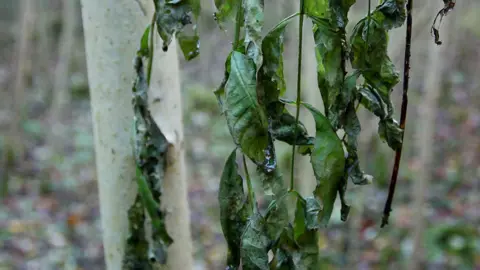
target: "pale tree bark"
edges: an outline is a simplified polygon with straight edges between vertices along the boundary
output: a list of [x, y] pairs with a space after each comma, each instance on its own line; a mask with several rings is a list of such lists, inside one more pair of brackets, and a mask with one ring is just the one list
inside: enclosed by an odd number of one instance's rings
[[[304, 30], [305, 30], [303, 41], [304, 41], [303, 50], [303, 61], [302, 71], [303, 75], [302, 92], [302, 100], [309, 103], [320, 110], [323, 110], [323, 104], [317, 82], [317, 62], [315, 56], [315, 44], [312, 31], [312, 24], [310, 20], [305, 20]], [[316, 186], [316, 182], [311, 163], [309, 158], [305, 157], [299, 157], [299, 161], [297, 173], [297, 190], [304, 196], [311, 196]], [[315, 123], [311, 114], [303, 108], [301, 108], [301, 120], [307, 129], [310, 136], [315, 136]]]
[[[437, 46], [430, 40], [428, 40], [429, 51], [424, 84], [424, 94], [419, 105], [419, 117], [416, 128], [417, 134], [416, 142], [419, 153], [419, 170], [416, 178], [414, 182], [413, 191], [414, 200], [412, 205], [414, 221], [413, 241], [414, 243], [411, 265], [408, 269], [425, 269], [425, 258], [424, 235], [427, 221], [425, 212], [432, 172], [433, 160], [433, 153], [435, 126], [439, 94], [442, 87], [442, 80], [446, 65], [445, 60], [445, 54], [448, 49], [448, 45]], [[442, 36], [447, 36], [448, 31], [444, 24]]]
[[36, 10], [37, 16], [35, 26], [36, 36], [38, 37], [38, 41], [36, 45], [36, 63], [34, 72], [35, 74], [35, 87], [38, 94], [45, 103], [47, 109], [51, 104], [52, 85], [51, 80], [50, 64], [51, 56], [54, 50], [51, 49], [53, 42], [53, 37], [50, 30], [52, 23], [52, 12], [50, 0], [36, 0]]
[[20, 23], [17, 39], [17, 50], [15, 55], [16, 59], [16, 72], [13, 97], [13, 109], [14, 115], [10, 130], [10, 140], [15, 154], [17, 158], [23, 158], [25, 154], [25, 149], [23, 139], [22, 124], [25, 117], [25, 98], [26, 79], [27, 75], [31, 70], [31, 44], [30, 40], [32, 36], [34, 16], [34, 0], [24, 0], [19, 2], [21, 6], [19, 19]]
[[[128, 235], [128, 220], [127, 213], [136, 196], [135, 165], [131, 141], [131, 132], [133, 116], [131, 91], [134, 78], [133, 60], [141, 36], [151, 17], [154, 5], [149, 1], [109, 0], [102, 1], [90, 0], [82, 0], [82, 12], [86, 46], [88, 74], [90, 86], [96, 157], [105, 257], [107, 268], [114, 270], [121, 269], [125, 248], [125, 242]], [[187, 201], [181, 115], [179, 72], [175, 46], [173, 42], [167, 53], [162, 52], [160, 46], [156, 46], [152, 84], [149, 93], [153, 109], [152, 113], [158, 125], [171, 144], [168, 155], [168, 164], [165, 176], [162, 202], [166, 212], [166, 227], [175, 242], [168, 248], [168, 257], [166, 269], [192, 269], [192, 248], [189, 227], [189, 213]], [[141, 9], [146, 10], [150, 15], [145, 16]]]

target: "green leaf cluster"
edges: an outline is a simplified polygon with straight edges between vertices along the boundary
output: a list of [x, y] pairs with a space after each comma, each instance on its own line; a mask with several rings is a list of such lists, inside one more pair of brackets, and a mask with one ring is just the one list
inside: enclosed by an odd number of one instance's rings
[[[221, 178], [218, 198], [220, 206], [220, 220], [228, 248], [227, 269], [318, 269], [320, 259], [316, 231], [328, 225], [338, 196], [341, 204], [341, 220], [346, 221], [350, 208], [346, 200], [348, 179], [358, 186], [372, 182], [372, 177], [361, 171], [357, 151], [357, 139], [361, 131], [356, 109], [361, 105], [379, 118], [378, 134], [394, 150], [401, 146], [403, 131], [393, 117], [394, 110], [390, 96], [393, 88], [399, 81], [399, 75], [387, 53], [388, 31], [402, 25], [406, 17], [405, 0], [384, 0], [369, 14], [355, 25], [352, 35], [347, 39], [348, 12], [356, 0], [300, 0], [300, 12], [283, 19], [264, 36], [263, 31], [265, 4], [263, 0], [215, 0], [215, 18], [220, 26], [226, 23], [235, 22], [233, 47], [225, 62], [224, 78], [215, 93], [236, 147], [227, 159]], [[175, 34], [186, 59], [192, 59], [198, 55], [199, 39], [193, 20], [197, 19], [200, 9], [199, 0], [154, 0], [156, 12], [152, 25], [145, 32], [137, 58], [137, 79], [134, 89], [136, 152], [140, 201], [152, 219], [159, 221], [157, 230], [163, 227], [161, 212], [155, 212], [161, 192], [162, 166], [168, 144], [158, 128], [150, 119], [146, 99], [151, 63], [147, 66], [147, 75], [143, 74], [142, 58], [151, 60], [153, 56], [147, 35], [156, 26], [167, 50]], [[287, 88], [284, 76], [284, 35], [286, 27], [298, 16], [302, 23], [305, 16], [314, 23], [311, 32], [314, 38], [318, 87], [324, 103], [324, 113], [302, 101], [291, 102], [284, 99]], [[304, 198], [295, 191], [292, 178], [290, 190], [286, 188], [276, 160], [275, 141], [284, 142], [300, 149], [301, 154], [309, 157], [317, 184], [310, 197]], [[268, 208], [262, 212], [257, 206], [246, 159], [254, 163], [263, 185], [265, 194], [272, 199]], [[315, 121], [315, 136], [310, 136], [302, 123], [287, 110], [287, 105], [304, 106]], [[293, 196], [296, 202], [294, 219], [290, 220], [287, 214], [286, 198]], [[237, 163], [237, 151], [241, 152], [243, 159], [243, 178]], [[171, 242], [166, 235], [159, 233], [160, 240], [167, 245]], [[301, 92], [300, 73], [297, 84], [299, 97]], [[336, 133], [342, 129], [345, 135], [341, 139]], [[273, 259], [269, 258], [269, 252], [273, 252]], [[350, 62], [352, 70], [346, 69]], [[247, 186], [244, 190], [244, 177]]]

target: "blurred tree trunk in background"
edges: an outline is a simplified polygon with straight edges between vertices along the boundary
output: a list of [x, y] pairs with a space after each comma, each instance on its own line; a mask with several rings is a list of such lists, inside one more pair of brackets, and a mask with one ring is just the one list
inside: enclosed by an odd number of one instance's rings
[[54, 74], [53, 95], [53, 100], [49, 114], [51, 126], [50, 144], [58, 154], [63, 154], [63, 148], [60, 144], [64, 141], [59, 138], [62, 136], [69, 137], [68, 129], [63, 128], [62, 121], [66, 119], [70, 114], [69, 106], [71, 102], [71, 97], [69, 85], [70, 79], [70, 66], [75, 37], [75, 31], [77, 19], [77, 0], [69, 0], [65, 1], [62, 1], [62, 29], [60, 39], [58, 46], [58, 59], [56, 65]]
[[[438, 102], [438, 98], [441, 92], [443, 79], [447, 57], [445, 57], [447, 50], [452, 49], [446, 44], [439, 46], [435, 45], [431, 40], [426, 40], [425, 45], [429, 47], [428, 52], [428, 61], [426, 66], [431, 68], [425, 69], [424, 82], [424, 92], [418, 107], [419, 111], [419, 118], [416, 122], [416, 137], [417, 147], [419, 154], [418, 172], [414, 180], [413, 193], [413, 217], [414, 221], [413, 238], [414, 245], [410, 269], [416, 270], [425, 269], [427, 261], [425, 255], [426, 251], [424, 246], [425, 238], [425, 232], [427, 221], [427, 202], [429, 191], [429, 184], [432, 177], [432, 173], [434, 158], [434, 152], [436, 120]], [[449, 36], [446, 25], [444, 25], [442, 32], [443, 37]], [[443, 23], [451, 25], [452, 21], [448, 20]]]
[[36, 3], [37, 16], [35, 25], [36, 31], [36, 35], [38, 38], [38, 42], [36, 48], [36, 52], [37, 60], [34, 69], [36, 85], [38, 94], [45, 103], [45, 107], [48, 108], [51, 104], [52, 85], [51, 80], [50, 64], [51, 56], [54, 50], [52, 50], [53, 42], [53, 37], [51, 29], [53, 20], [52, 16], [51, 1], [49, 0], [37, 0]]
[[31, 40], [33, 32], [34, 10], [34, 4], [33, 0], [23, 0], [19, 2], [20, 6], [18, 20], [18, 31], [14, 31], [17, 35], [16, 40], [16, 49], [13, 57], [16, 69], [14, 85], [12, 91], [6, 95], [10, 97], [10, 110], [13, 117], [11, 117], [8, 128], [9, 130], [4, 138], [3, 143], [2, 152], [0, 158], [0, 167], [1, 171], [0, 176], [2, 183], [0, 187], [0, 195], [3, 196], [7, 195], [8, 191], [9, 170], [11, 170], [15, 162], [22, 161], [25, 156], [25, 151], [23, 131], [22, 127], [26, 112], [25, 103], [26, 103], [25, 90], [27, 86], [27, 78], [31, 73]]
[[15, 156], [19, 159], [23, 159], [25, 155], [25, 148], [23, 139], [22, 125], [25, 118], [26, 111], [25, 110], [25, 89], [27, 86], [27, 77], [31, 70], [31, 39], [33, 31], [34, 13], [34, 0], [23, 0], [18, 2], [20, 2], [19, 31], [16, 31], [17, 35], [17, 45], [16, 52], [14, 56], [16, 60], [16, 71], [15, 82], [12, 95], [13, 99], [13, 110], [14, 116], [11, 123], [10, 134], [10, 138]]
[[[136, 195], [135, 164], [131, 142], [131, 131], [133, 116], [131, 87], [135, 76], [132, 60], [140, 43], [140, 39], [151, 17], [143, 14], [139, 1], [143, 3], [151, 15], [153, 11], [153, 4], [149, 1], [111, 0], [102, 1], [90, 0], [82, 0], [82, 12], [86, 46], [88, 74], [90, 88], [99, 192], [105, 254], [107, 269], [121, 269], [128, 229], [127, 213]], [[174, 240], [168, 251], [167, 269], [192, 269], [192, 247], [189, 226], [189, 214], [186, 190], [182, 119], [180, 99], [180, 84], [175, 42], [169, 47], [167, 54], [161, 51], [161, 42], [157, 39], [150, 97], [153, 101], [152, 114], [165, 135], [171, 144], [169, 151], [168, 167], [165, 175], [162, 201], [167, 212], [166, 217], [167, 230]]]

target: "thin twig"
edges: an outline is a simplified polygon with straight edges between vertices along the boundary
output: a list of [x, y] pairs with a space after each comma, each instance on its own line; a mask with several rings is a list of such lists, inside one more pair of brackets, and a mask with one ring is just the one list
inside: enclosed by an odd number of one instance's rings
[[387, 226], [390, 213], [396, 185], [400, 164], [403, 145], [403, 140], [405, 132], [406, 119], [408, 102], [409, 73], [410, 69], [411, 45], [413, 20], [412, 15], [412, 10], [413, 0], [408, 0], [406, 8], [407, 8], [406, 42], [405, 48], [404, 71], [403, 92], [401, 110], [400, 124], [400, 128], [403, 130], [402, 135], [402, 142], [399, 148], [396, 150], [395, 161], [390, 182], [389, 191], [384, 210], [382, 220], [381, 227], [383, 228], [386, 224]]
[[147, 69], [147, 84], [149, 87], [150, 83], [151, 75], [152, 71], [154, 54], [154, 45], [155, 31], [154, 33], [155, 28], [156, 14], [157, 14], [155, 10], [153, 17], [152, 15], [152, 20], [150, 25], [149, 42], [149, 55]]
[[302, 74], [301, 70], [302, 64], [303, 37], [304, 11], [304, 0], [300, 0], [300, 6], [299, 29], [299, 37], [298, 48], [297, 83], [296, 111], [294, 139], [292, 147], [292, 153], [290, 183], [290, 191], [294, 189], [295, 153], [297, 138], [298, 127], [300, 110], [301, 96], [301, 86]]

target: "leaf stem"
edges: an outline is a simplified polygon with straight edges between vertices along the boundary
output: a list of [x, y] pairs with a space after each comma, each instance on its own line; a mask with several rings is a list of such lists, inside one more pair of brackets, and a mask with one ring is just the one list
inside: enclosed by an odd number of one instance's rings
[[407, 16], [406, 39], [404, 65], [403, 92], [401, 110], [400, 124], [400, 128], [403, 130], [402, 135], [402, 142], [399, 148], [396, 150], [395, 161], [390, 182], [388, 196], [386, 201], [382, 219], [381, 228], [388, 224], [388, 221], [391, 210], [391, 206], [393, 201], [398, 174], [401, 158], [403, 145], [403, 141], [405, 130], [408, 101], [409, 75], [410, 67], [411, 47], [412, 31], [413, 23], [412, 12], [413, 0], [408, 0], [406, 8], [407, 8]]
[[304, 8], [304, 0], [300, 0], [300, 6], [299, 29], [299, 37], [298, 48], [297, 83], [296, 111], [295, 124], [294, 141], [292, 146], [291, 169], [290, 187], [290, 191], [294, 189], [295, 155], [298, 128], [300, 109], [301, 97], [301, 93], [302, 69], [301, 71], [302, 65], [302, 61], [303, 39], [303, 35], [304, 13], [305, 13]]
[[156, 11], [155, 11], [152, 17], [151, 23], [150, 25], [149, 44], [149, 55], [147, 69], [147, 84], [149, 87], [151, 76], [153, 63], [154, 53], [154, 43], [155, 33], [154, 34], [155, 27], [155, 22], [157, 15]]
[[246, 182], [247, 180], [248, 195], [249, 199], [252, 203], [253, 213], [257, 213], [256, 201], [251, 180], [248, 169], [245, 155], [243, 155], [243, 164], [245, 172]]
[[240, 35], [243, 19], [243, 1], [241, 1], [237, 11], [236, 17], [235, 28], [235, 32], [233, 46], [233, 50], [235, 50], [239, 45], [240, 39]]

